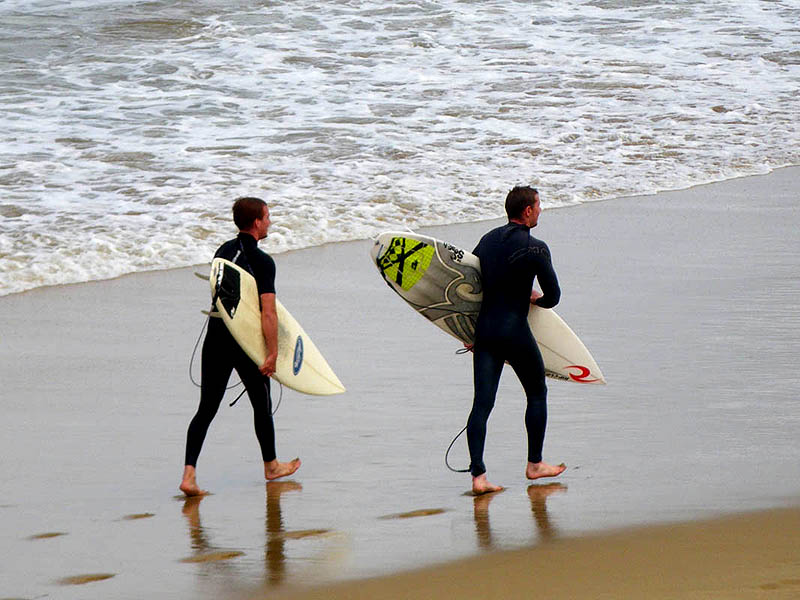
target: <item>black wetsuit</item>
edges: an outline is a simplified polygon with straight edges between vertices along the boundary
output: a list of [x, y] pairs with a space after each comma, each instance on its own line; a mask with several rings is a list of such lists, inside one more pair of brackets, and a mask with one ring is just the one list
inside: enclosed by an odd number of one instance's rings
[[473, 252], [480, 259], [483, 288], [483, 298], [476, 326], [473, 362], [475, 396], [467, 427], [468, 444], [471, 458], [470, 472], [475, 477], [486, 471], [483, 459], [487, 420], [493, 407], [503, 365], [508, 360], [522, 384], [527, 398], [525, 421], [528, 437], [528, 462], [540, 462], [547, 418], [546, 397], [547, 392], [542, 358], [527, 322], [533, 283], [537, 277], [543, 294], [535, 303], [548, 309], [556, 305], [560, 298], [560, 291], [547, 244], [531, 236], [529, 228], [520, 224], [510, 222], [485, 234]]
[[[245, 386], [254, 411], [255, 432], [261, 449], [263, 461], [268, 462], [276, 458], [274, 427], [271, 411], [269, 378], [262, 375], [258, 366], [245, 353], [231, 335], [221, 318], [210, 318], [206, 337], [202, 348], [201, 391], [200, 405], [188, 428], [185, 464], [195, 466], [210, 424], [217, 412], [233, 369], [235, 369]], [[249, 234], [239, 233], [238, 237], [223, 244], [214, 255], [232, 261], [250, 272], [256, 279], [259, 294], [275, 293], [275, 263], [269, 255], [258, 249], [256, 239]]]

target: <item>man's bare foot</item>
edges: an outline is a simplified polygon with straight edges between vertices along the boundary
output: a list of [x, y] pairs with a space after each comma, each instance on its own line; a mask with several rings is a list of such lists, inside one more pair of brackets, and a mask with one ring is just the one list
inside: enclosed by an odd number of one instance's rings
[[532, 480], [548, 477], [556, 477], [565, 471], [567, 466], [563, 463], [556, 466], [543, 462], [536, 463], [528, 462], [526, 470], [526, 478]]
[[275, 459], [272, 461], [264, 463], [265, 478], [270, 481], [291, 475], [297, 471], [301, 467], [301, 462], [299, 458], [296, 458], [287, 463], [282, 463]]
[[488, 481], [485, 473], [472, 478], [472, 492], [475, 496], [500, 491], [504, 489], [502, 486], [494, 485]]
[[196, 482], [196, 472], [195, 467], [186, 464], [184, 471], [181, 484], [180, 484], [179, 489], [188, 497], [207, 495], [208, 492], [199, 488]]

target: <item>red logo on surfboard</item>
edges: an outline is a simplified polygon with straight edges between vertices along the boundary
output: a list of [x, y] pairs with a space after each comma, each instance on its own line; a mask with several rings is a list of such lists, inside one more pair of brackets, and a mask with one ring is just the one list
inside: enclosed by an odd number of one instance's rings
[[572, 380], [581, 383], [594, 383], [600, 381], [597, 378], [589, 379], [586, 378], [591, 374], [590, 369], [586, 367], [578, 365], [570, 365], [565, 367], [567, 369], [577, 369], [578, 373], [576, 374], [570, 373], [569, 376]]

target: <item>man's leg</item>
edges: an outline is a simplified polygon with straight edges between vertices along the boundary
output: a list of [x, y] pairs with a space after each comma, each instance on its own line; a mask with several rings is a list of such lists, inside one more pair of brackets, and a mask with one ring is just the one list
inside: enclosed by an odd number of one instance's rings
[[530, 479], [537, 479], [541, 477], [551, 477], [559, 475], [566, 467], [562, 465], [554, 466], [542, 461], [542, 452], [547, 422], [547, 389], [545, 379], [543, 359], [537, 346], [531, 335], [526, 337], [510, 356], [509, 362], [517, 375], [525, 390], [527, 402], [525, 417], [525, 422], [528, 440], [528, 461], [526, 469], [526, 476]]
[[237, 359], [236, 369], [245, 385], [254, 413], [254, 425], [264, 464], [265, 477], [268, 481], [293, 474], [301, 465], [300, 459], [296, 458], [291, 461], [284, 463], [278, 461], [276, 455], [274, 421], [271, 413], [272, 409], [270, 390], [270, 380], [262, 375], [251, 359], [242, 352]]
[[185, 467], [180, 488], [188, 497], [206, 493], [196, 485], [196, 464], [209, 427], [217, 412], [225, 391], [233, 366], [227, 359], [228, 355], [223, 349], [227, 332], [219, 331], [219, 326], [224, 327], [224, 323], [211, 321], [203, 346], [201, 368], [201, 397], [199, 407], [188, 428], [185, 457]]
[[483, 457], [488, 419], [495, 402], [497, 389], [504, 362], [503, 358], [495, 355], [488, 351], [476, 346], [473, 352], [473, 364], [474, 394], [473, 405], [467, 424], [467, 438], [471, 461], [470, 472], [473, 478], [473, 492], [477, 494], [503, 489], [489, 483], [486, 479], [486, 470]]

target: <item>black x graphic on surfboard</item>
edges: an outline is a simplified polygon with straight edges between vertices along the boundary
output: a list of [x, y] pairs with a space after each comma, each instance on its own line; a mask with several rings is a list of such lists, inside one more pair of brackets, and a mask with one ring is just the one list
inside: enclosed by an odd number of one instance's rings
[[[406, 249], [406, 241], [412, 241], [405, 238], [394, 238], [391, 248], [392, 252], [384, 256], [380, 263], [381, 272], [386, 276], [386, 272], [391, 266], [396, 266], [397, 270], [394, 282], [402, 287], [403, 283], [404, 268], [408, 259], [420, 250], [426, 247], [427, 244], [413, 240], [417, 243], [409, 249]], [[412, 269], [416, 269], [417, 265], [416, 260], [408, 266]]]

